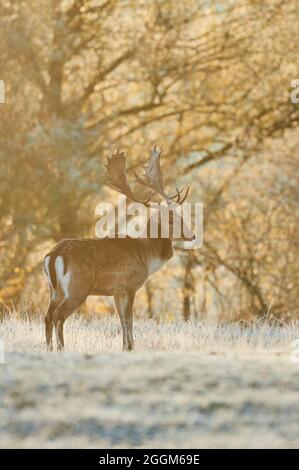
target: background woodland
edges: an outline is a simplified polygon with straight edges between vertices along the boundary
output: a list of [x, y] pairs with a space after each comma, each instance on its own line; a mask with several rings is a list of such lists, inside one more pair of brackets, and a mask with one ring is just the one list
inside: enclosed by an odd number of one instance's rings
[[[189, 200], [204, 202], [204, 245], [199, 251], [178, 252], [176, 257], [159, 273], [152, 277], [138, 295], [135, 313], [160, 318], [216, 318], [220, 321], [248, 320], [269, 315], [285, 321], [299, 315], [299, 105], [290, 101], [291, 82], [299, 76], [299, 3], [295, 0], [232, 0], [223, 2], [211, 0], [130, 0], [70, 0], [18, 1], [2, 0], [0, 8], [0, 77], [6, 84], [6, 102], [0, 106], [0, 295], [2, 313], [14, 307], [38, 315], [44, 314], [47, 301], [47, 289], [42, 270], [42, 257], [62, 237], [94, 236], [96, 205], [103, 200], [114, 200], [117, 196], [103, 184], [104, 157], [119, 148], [126, 152], [131, 168], [148, 157], [149, 149], [155, 142], [164, 144], [162, 163], [169, 187], [191, 185]], [[84, 315], [108, 313], [114, 309], [109, 299], [92, 299], [83, 310]]]

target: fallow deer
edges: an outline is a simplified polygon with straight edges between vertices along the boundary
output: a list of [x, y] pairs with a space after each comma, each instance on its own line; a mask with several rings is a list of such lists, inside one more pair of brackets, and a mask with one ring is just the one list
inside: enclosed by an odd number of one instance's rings
[[[175, 217], [181, 217], [170, 209], [168, 238], [162, 238], [160, 232], [158, 238], [100, 238], [96, 239], [84, 238], [63, 239], [45, 256], [44, 265], [50, 292], [50, 301], [45, 320], [46, 341], [48, 350], [53, 350], [52, 336], [55, 329], [58, 350], [62, 350], [64, 346], [63, 327], [65, 321], [73, 312], [77, 310], [89, 295], [96, 295], [113, 296], [121, 324], [123, 335], [123, 350], [132, 350], [134, 346], [133, 337], [133, 305], [136, 292], [142, 286], [149, 276], [162, 267], [173, 255], [173, 225]], [[108, 185], [135, 202], [140, 202], [149, 208], [151, 198], [155, 195], [160, 195], [166, 202], [169, 208], [182, 204], [188, 195], [189, 187], [181, 198], [182, 192], [177, 190], [175, 196], [169, 196], [165, 193], [160, 165], [161, 149], [157, 150], [155, 145], [150, 154], [150, 159], [144, 167], [145, 171], [144, 178], [140, 178], [135, 172], [136, 181], [151, 190], [151, 194], [144, 200], [139, 199], [131, 188], [127, 178], [126, 169], [126, 159], [124, 154], [118, 151], [108, 159], [106, 176]], [[194, 240], [196, 235], [187, 227], [180, 239], [186, 241]]]

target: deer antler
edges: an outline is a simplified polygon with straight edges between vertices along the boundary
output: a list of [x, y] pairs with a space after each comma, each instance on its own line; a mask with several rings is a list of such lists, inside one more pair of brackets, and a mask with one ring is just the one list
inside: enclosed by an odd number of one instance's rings
[[181, 195], [183, 189], [180, 190], [176, 189], [176, 194], [173, 196], [168, 196], [165, 192], [164, 188], [163, 179], [160, 167], [160, 158], [162, 151], [163, 146], [162, 145], [158, 151], [155, 144], [150, 153], [150, 160], [143, 165], [144, 171], [143, 178], [140, 178], [136, 172], [134, 172], [137, 182], [149, 188], [155, 192], [161, 195], [166, 202], [168, 206], [175, 204], [182, 204], [187, 198], [190, 187], [188, 187], [182, 200]]
[[111, 158], [107, 157], [106, 171], [105, 179], [106, 177], [106, 184], [113, 189], [117, 191], [131, 199], [135, 202], [139, 202], [145, 205], [145, 206], [149, 206], [149, 202], [154, 193], [151, 193], [145, 200], [141, 200], [135, 196], [129, 184], [127, 179], [126, 166], [126, 158], [124, 153], [117, 150], [117, 152], [110, 157]]

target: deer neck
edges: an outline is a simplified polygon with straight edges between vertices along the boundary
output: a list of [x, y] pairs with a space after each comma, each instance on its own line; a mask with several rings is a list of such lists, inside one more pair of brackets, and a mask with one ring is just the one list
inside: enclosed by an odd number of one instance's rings
[[146, 227], [145, 232], [141, 238], [145, 238], [146, 247], [147, 247], [145, 251], [146, 263], [148, 267], [149, 276], [161, 268], [168, 260], [172, 258], [173, 254], [173, 250], [172, 241], [170, 238], [161, 238], [161, 228], [159, 223], [158, 233], [158, 237], [152, 238], [150, 234], [151, 232], [150, 230], [151, 218], [150, 218]]
[[173, 254], [173, 250], [172, 241], [167, 238], [159, 238], [155, 239], [147, 239], [148, 244], [147, 257], [147, 262], [149, 275], [150, 275], [159, 270], [168, 260], [172, 258]]

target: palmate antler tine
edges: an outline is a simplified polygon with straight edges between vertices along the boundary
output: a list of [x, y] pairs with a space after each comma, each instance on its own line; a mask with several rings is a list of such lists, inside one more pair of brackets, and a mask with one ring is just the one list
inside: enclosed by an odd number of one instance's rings
[[153, 193], [150, 193], [148, 197], [145, 199], [144, 204], [147, 205], [155, 194], [155, 192], [151, 192]]
[[160, 167], [160, 158], [162, 150], [162, 145], [158, 150], [156, 143], [150, 153], [150, 158], [143, 166], [144, 174], [142, 179], [135, 171], [135, 177], [137, 182], [153, 190], [157, 193], [161, 195], [166, 201], [169, 206], [172, 202], [171, 198], [168, 197], [164, 190], [163, 178]]
[[133, 192], [127, 178], [126, 167], [126, 158], [124, 153], [117, 150], [117, 152], [110, 157], [107, 157], [106, 172], [105, 176], [106, 184], [111, 188], [126, 196], [135, 202], [139, 202], [146, 206], [149, 206], [149, 202], [152, 197], [155, 193], [152, 193], [144, 200], [139, 199]]
[[181, 195], [185, 188], [178, 190], [178, 188], [176, 188], [176, 194], [173, 196], [168, 197], [173, 201], [174, 204], [180, 205], [184, 203], [188, 195], [190, 189], [190, 185], [186, 190], [183, 198], [181, 200]]
[[129, 185], [127, 180], [126, 169], [126, 159], [124, 153], [118, 151], [110, 157], [107, 157], [106, 170], [105, 178], [106, 184], [114, 189], [127, 195], [132, 191]]
[[176, 194], [172, 196], [169, 196], [169, 199], [173, 200], [175, 203], [179, 203], [180, 201], [181, 193], [182, 193], [184, 188], [183, 187], [180, 191], [177, 187], [176, 190]]
[[160, 166], [160, 158], [162, 150], [162, 146], [158, 149], [156, 143], [150, 153], [150, 159], [146, 163], [142, 165], [144, 172], [143, 177], [139, 176], [136, 171], [134, 173], [135, 177], [135, 181], [144, 186], [154, 191], [153, 195], [156, 193], [160, 195], [166, 202], [168, 206], [172, 206], [176, 204], [182, 204], [186, 199], [188, 195], [190, 187], [189, 189], [188, 187], [182, 199], [182, 195], [184, 188], [180, 190], [176, 187], [176, 195], [169, 196], [165, 193], [162, 174]]
[[184, 203], [187, 198], [188, 194], [190, 190], [190, 186], [188, 187], [187, 188], [187, 189], [183, 198], [184, 199], [181, 199], [179, 203], [180, 205]]

